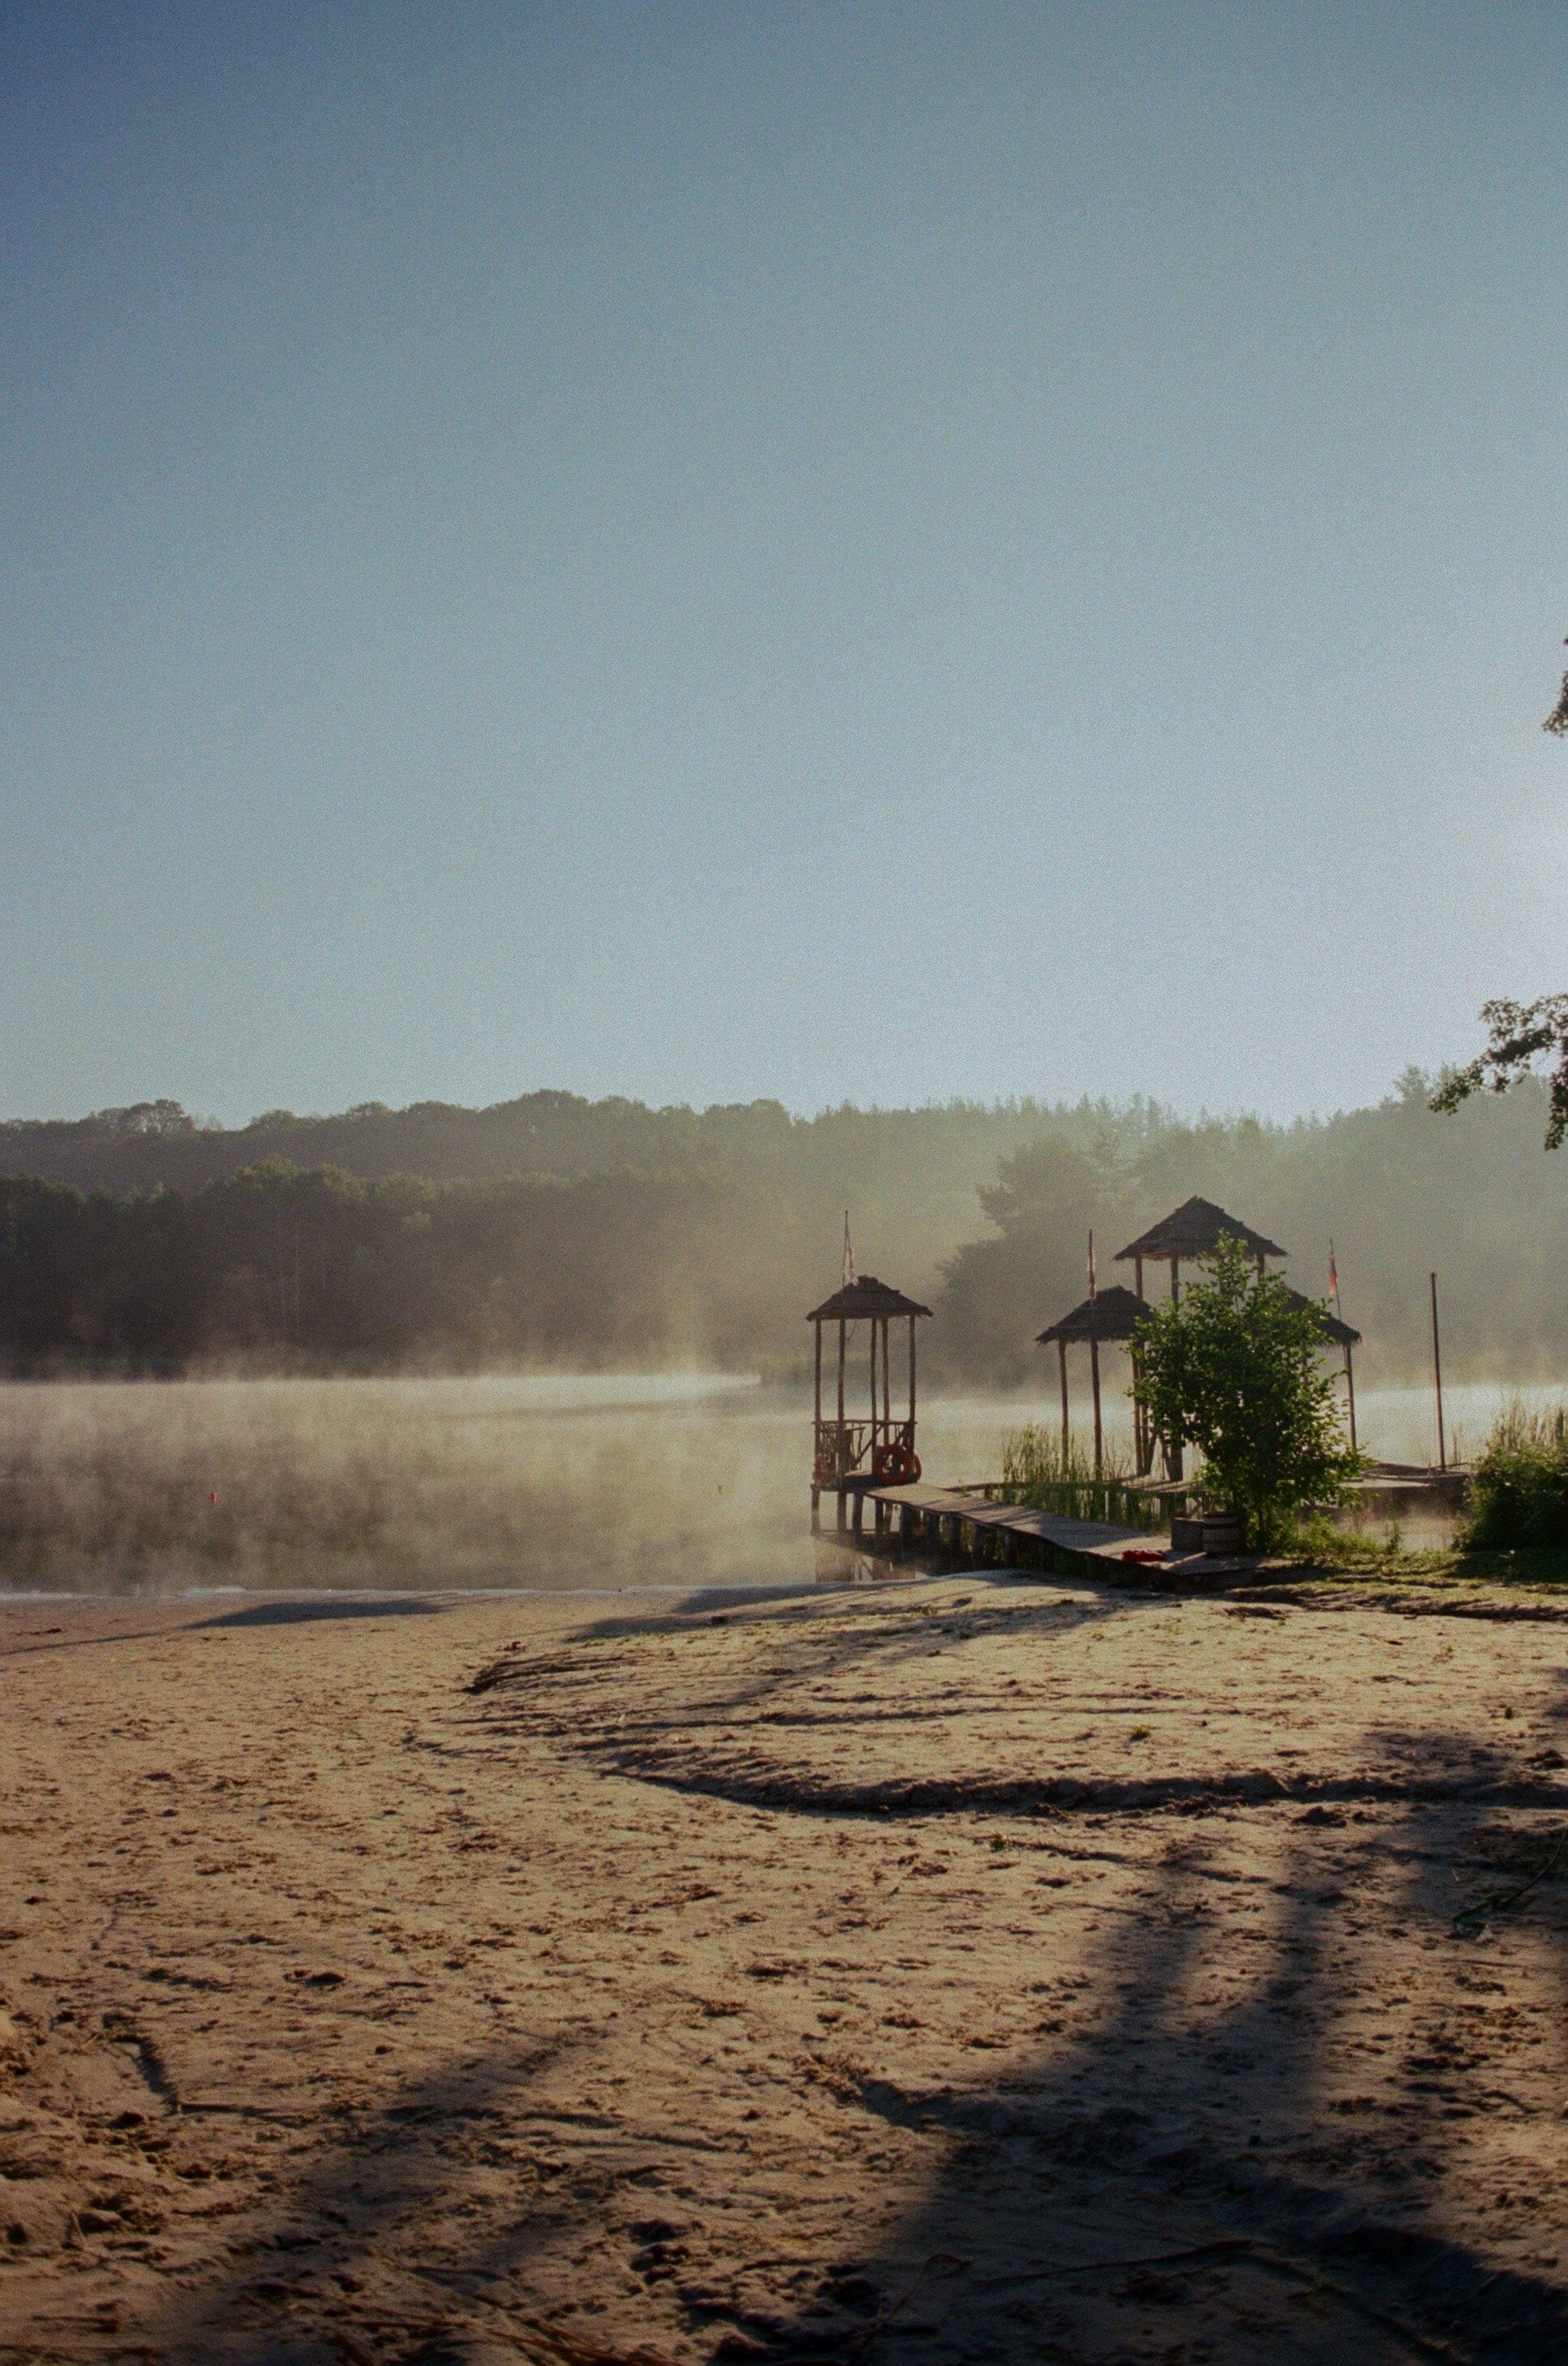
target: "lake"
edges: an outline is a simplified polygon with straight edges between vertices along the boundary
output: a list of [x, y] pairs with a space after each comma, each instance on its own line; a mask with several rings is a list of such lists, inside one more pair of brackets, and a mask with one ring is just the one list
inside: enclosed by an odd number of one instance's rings
[[[810, 1402], [733, 1377], [688, 1374], [9, 1384], [0, 1390], [0, 1585], [11, 1592], [185, 1593], [254, 1587], [571, 1589], [789, 1583], [812, 1579], [820, 1565], [809, 1531]], [[947, 1397], [923, 1405], [919, 1442], [927, 1477], [941, 1482], [994, 1475], [1005, 1433], [1025, 1420], [1058, 1421], [1054, 1393], [1036, 1399]], [[1358, 1400], [1362, 1445], [1386, 1459], [1425, 1462], [1436, 1454], [1430, 1392], [1381, 1389]], [[1447, 1391], [1450, 1435], [1473, 1451], [1508, 1391], [1462, 1386]], [[1117, 1387], [1106, 1390], [1107, 1430], [1125, 1439], [1127, 1410]], [[1555, 1404], [1559, 1390], [1514, 1392]]]

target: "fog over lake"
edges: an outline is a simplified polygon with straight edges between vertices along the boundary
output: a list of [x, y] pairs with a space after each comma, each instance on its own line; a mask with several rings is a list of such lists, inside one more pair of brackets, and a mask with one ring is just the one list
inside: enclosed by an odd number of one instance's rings
[[[810, 1400], [737, 1378], [689, 1374], [7, 1385], [0, 1394], [0, 1583], [8, 1592], [178, 1593], [227, 1587], [576, 1589], [799, 1583], [823, 1572], [809, 1532]], [[994, 1475], [1006, 1433], [1023, 1421], [1060, 1419], [1055, 1390], [1032, 1398], [946, 1397], [923, 1406], [919, 1438], [926, 1476], [939, 1482]], [[1436, 1455], [1430, 1392], [1385, 1389], [1359, 1399], [1361, 1440], [1376, 1455], [1416, 1462]], [[1473, 1450], [1507, 1391], [1461, 1386], [1446, 1393], [1450, 1450]], [[1107, 1431], [1126, 1442], [1129, 1426], [1121, 1375], [1110, 1371], [1104, 1387]], [[1075, 1417], [1088, 1417], [1088, 1386], [1075, 1383]]]

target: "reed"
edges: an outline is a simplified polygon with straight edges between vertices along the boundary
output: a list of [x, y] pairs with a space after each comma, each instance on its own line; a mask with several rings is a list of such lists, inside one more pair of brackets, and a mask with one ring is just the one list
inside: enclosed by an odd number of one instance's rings
[[1123, 1445], [1107, 1440], [1099, 1474], [1094, 1471], [1092, 1452], [1074, 1431], [1064, 1440], [1052, 1425], [1027, 1423], [1006, 1434], [1002, 1445], [1002, 1473], [1005, 1500], [1073, 1518], [1106, 1521], [1149, 1531], [1160, 1525], [1160, 1506], [1151, 1493], [1137, 1484], [1135, 1469]]

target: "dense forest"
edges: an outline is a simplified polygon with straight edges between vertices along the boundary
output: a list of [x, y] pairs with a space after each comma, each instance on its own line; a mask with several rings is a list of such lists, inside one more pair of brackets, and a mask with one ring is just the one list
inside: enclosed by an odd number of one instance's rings
[[542, 1093], [478, 1111], [430, 1104], [309, 1120], [277, 1111], [238, 1130], [202, 1125], [168, 1101], [71, 1121], [0, 1124], [0, 1358], [13, 1372], [100, 1369], [170, 1372], [210, 1366], [367, 1369], [688, 1362], [786, 1372], [804, 1358], [803, 1313], [835, 1282], [844, 1209], [852, 1211], [859, 1263], [931, 1302], [926, 1369], [949, 1381], [1013, 1386], [1041, 1367], [1031, 1335], [1083, 1294], [1086, 1234], [1095, 1227], [1103, 1279], [1122, 1242], [1193, 1191], [1219, 1201], [1290, 1248], [1295, 1286], [1320, 1295], [1333, 1234], [1348, 1317], [1365, 1332], [1368, 1378], [1417, 1369], [1426, 1352], [1426, 1274], [1442, 1274], [1449, 1366], [1456, 1377], [1556, 1377], [1568, 1364], [1568, 1157], [1541, 1152], [1544, 1087], [1470, 1103], [1452, 1118], [1428, 1112], [1430, 1080], [1413, 1073], [1380, 1106], [1281, 1126], [1249, 1119], [1183, 1121], [1148, 1103], [831, 1111], [800, 1120], [770, 1101], [697, 1111]]

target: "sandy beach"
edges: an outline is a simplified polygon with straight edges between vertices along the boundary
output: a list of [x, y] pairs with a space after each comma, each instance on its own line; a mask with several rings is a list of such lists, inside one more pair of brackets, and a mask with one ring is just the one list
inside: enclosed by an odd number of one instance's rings
[[1568, 2349], [1568, 1887], [1554, 1855], [1568, 1795], [1564, 1618], [1551, 1605], [1471, 1595], [1415, 1603], [1189, 1600], [974, 1574], [743, 1603], [717, 1595], [8, 1605], [0, 1609], [0, 2359], [272, 2361], [954, 2360], [1559, 2360]]

